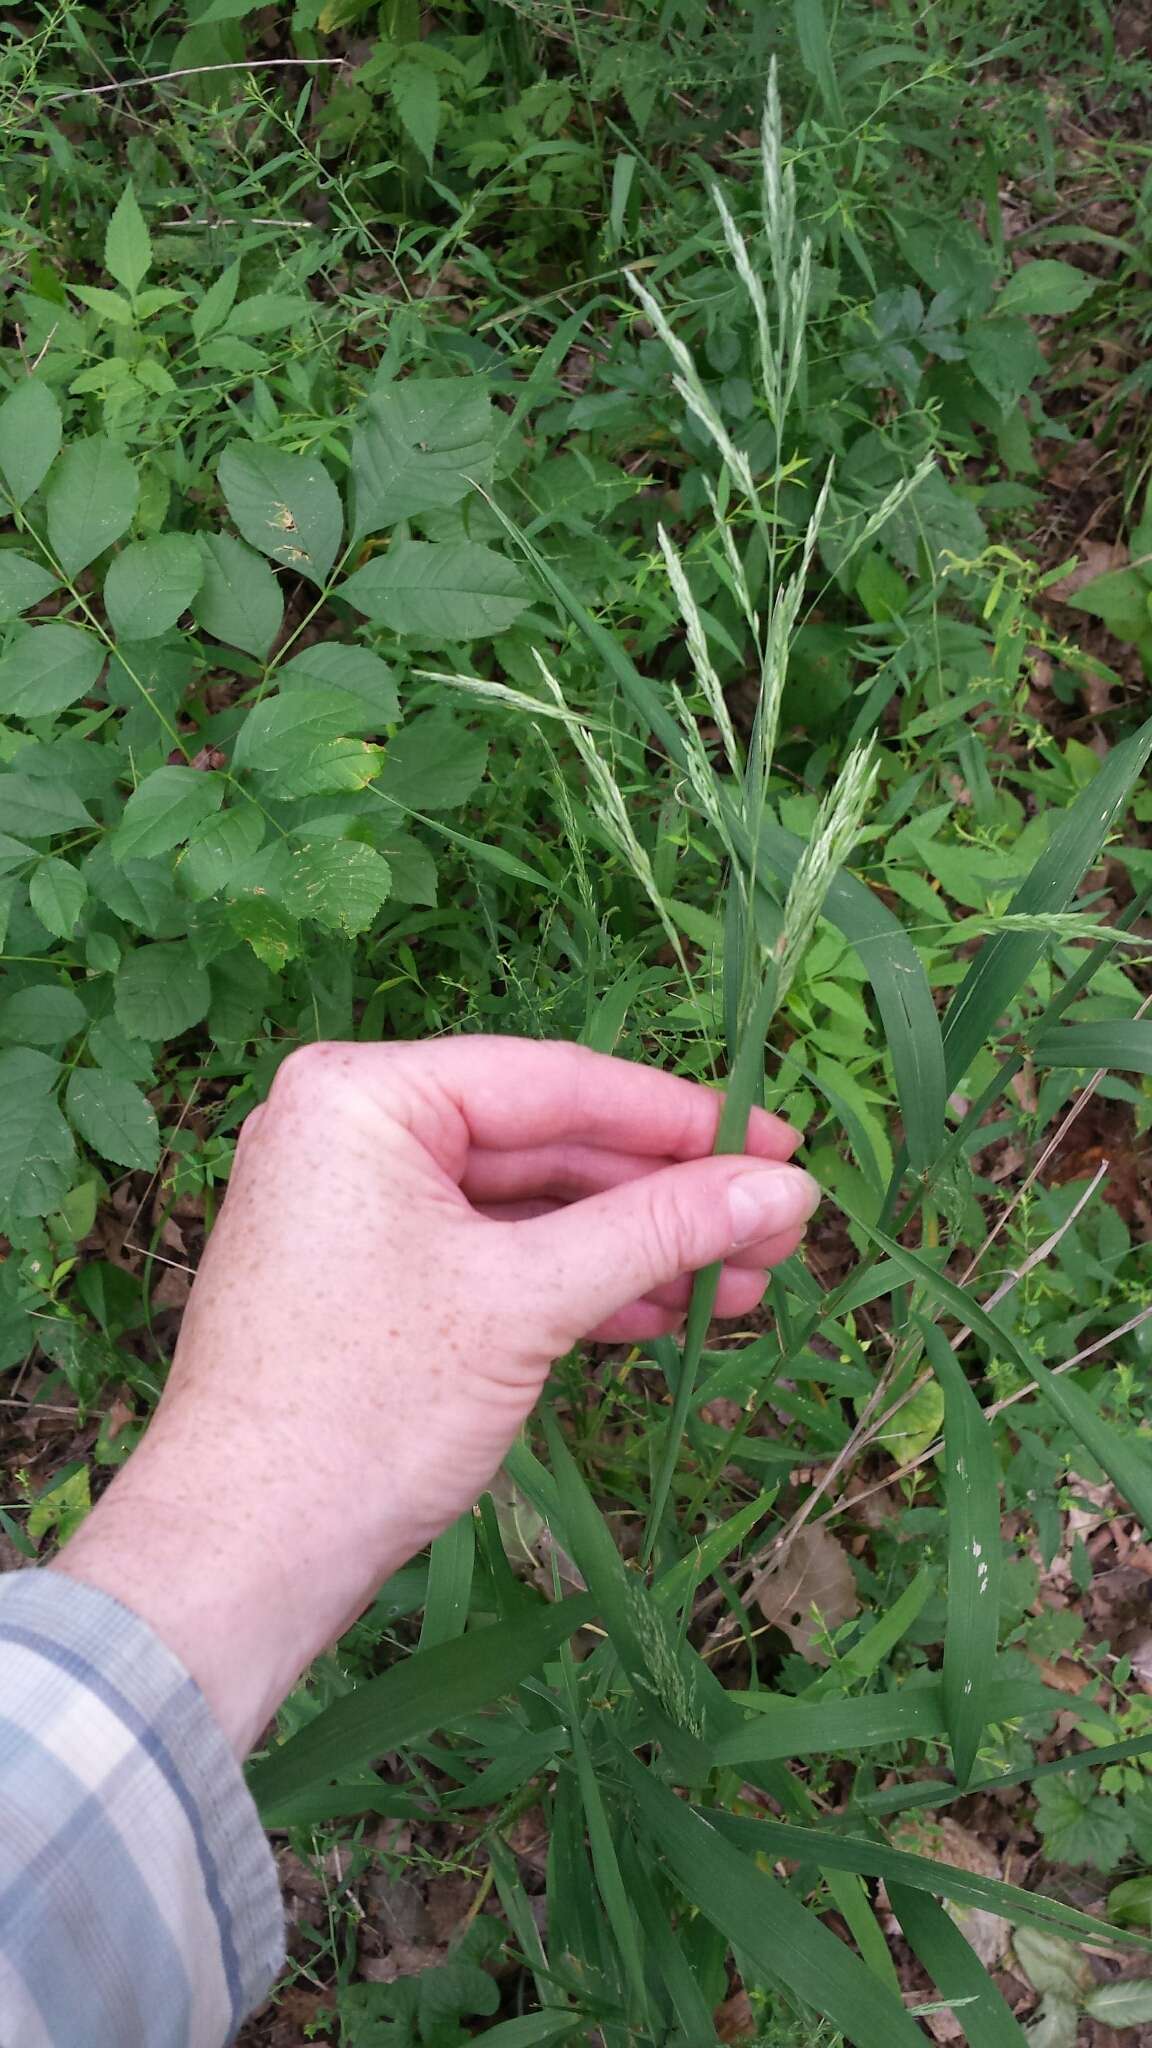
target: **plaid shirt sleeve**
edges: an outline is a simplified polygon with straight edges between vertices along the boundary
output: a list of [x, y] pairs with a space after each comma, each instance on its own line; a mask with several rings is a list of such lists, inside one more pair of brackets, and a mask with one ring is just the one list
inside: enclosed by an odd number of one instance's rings
[[274, 1863], [240, 1770], [195, 1683], [143, 1622], [111, 1598], [51, 1570], [29, 1569], [0, 1576], [0, 2048], [221, 2048], [267, 1992], [283, 1960], [283, 1927]]

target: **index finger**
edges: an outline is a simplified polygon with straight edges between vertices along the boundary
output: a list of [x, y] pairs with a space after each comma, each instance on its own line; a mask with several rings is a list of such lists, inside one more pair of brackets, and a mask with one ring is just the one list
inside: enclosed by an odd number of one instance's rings
[[[724, 1098], [721, 1092], [651, 1067], [568, 1043], [481, 1036], [437, 1040], [419, 1050], [467, 1123], [473, 1145], [499, 1150], [568, 1140], [670, 1159], [691, 1159], [707, 1155], [712, 1150]], [[800, 1143], [800, 1134], [778, 1117], [759, 1109], [753, 1111], [743, 1152], [776, 1161], [788, 1160]]]

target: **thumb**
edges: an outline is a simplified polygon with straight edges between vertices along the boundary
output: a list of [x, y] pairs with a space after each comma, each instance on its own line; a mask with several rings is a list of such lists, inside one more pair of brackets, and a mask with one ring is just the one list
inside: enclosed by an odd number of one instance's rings
[[534, 1292], [548, 1291], [552, 1307], [577, 1336], [584, 1333], [653, 1289], [727, 1257], [741, 1247], [803, 1227], [821, 1199], [817, 1183], [801, 1168], [746, 1158], [718, 1156], [668, 1167], [515, 1227]]

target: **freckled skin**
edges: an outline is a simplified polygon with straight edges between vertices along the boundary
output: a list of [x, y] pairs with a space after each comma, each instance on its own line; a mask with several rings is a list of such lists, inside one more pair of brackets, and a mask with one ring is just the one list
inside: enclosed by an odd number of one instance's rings
[[[489, 1482], [539, 1394], [553, 1361], [586, 1335], [632, 1341], [676, 1328], [696, 1266], [726, 1257], [719, 1312], [746, 1315], [762, 1294], [765, 1268], [796, 1250], [813, 1203], [809, 1178], [787, 1166], [795, 1135], [761, 1112], [751, 1122], [744, 1156], [709, 1158], [720, 1102], [709, 1090], [574, 1047], [472, 1037], [420, 1045], [308, 1047], [291, 1055], [242, 1134], [230, 1186], [189, 1301], [167, 1388], [145, 1440], [61, 1558], [59, 1568], [101, 1585], [148, 1618], [197, 1678], [239, 1752], [250, 1746], [306, 1662], [369, 1602], [380, 1580], [465, 1511]], [[726, 1194], [740, 1176], [763, 1191], [764, 1235], [735, 1239]]]

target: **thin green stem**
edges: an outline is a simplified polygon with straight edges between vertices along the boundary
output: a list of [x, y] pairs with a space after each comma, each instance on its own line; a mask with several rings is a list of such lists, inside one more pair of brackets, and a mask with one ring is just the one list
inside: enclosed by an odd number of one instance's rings
[[[642, 1562], [649, 1563], [667, 1504], [687, 1418], [699, 1372], [707, 1332], [714, 1309], [722, 1262], [717, 1262], [698, 1272], [693, 1287], [681, 1352], [680, 1371], [653, 1490], [642, 1553]], [[744, 1019], [713, 1148], [715, 1155], [740, 1153], [745, 1143], [749, 1118], [763, 1084], [765, 1042], [777, 1002], [778, 973], [771, 965]]]

